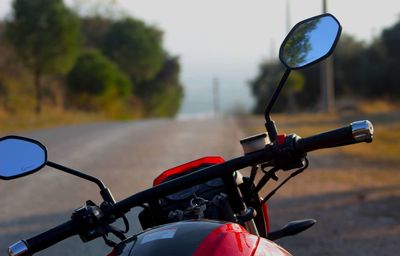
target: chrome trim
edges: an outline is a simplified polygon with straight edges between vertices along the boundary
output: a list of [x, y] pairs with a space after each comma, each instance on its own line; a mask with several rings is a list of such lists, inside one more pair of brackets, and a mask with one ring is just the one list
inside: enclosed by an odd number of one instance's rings
[[12, 245], [8, 248], [8, 255], [11, 256], [28, 256], [30, 255], [28, 251], [30, 250], [28, 248], [24, 241], [20, 240]]
[[360, 142], [371, 142], [373, 138], [374, 129], [372, 124], [370, 121], [366, 120], [361, 120], [363, 121], [356, 121], [352, 123], [351, 122], [351, 126], [353, 137], [354, 139]]

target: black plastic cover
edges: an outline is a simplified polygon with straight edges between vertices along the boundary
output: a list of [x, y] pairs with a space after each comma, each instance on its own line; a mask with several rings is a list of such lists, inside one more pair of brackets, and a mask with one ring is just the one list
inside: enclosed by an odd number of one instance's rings
[[144, 255], [148, 256], [171, 255], [193, 255], [193, 254], [204, 239], [215, 229], [224, 224], [224, 222], [199, 220], [194, 220], [190, 221], [183, 221], [164, 225], [151, 229], [145, 231], [128, 239], [116, 246], [114, 251], [116, 256], [123, 256]]

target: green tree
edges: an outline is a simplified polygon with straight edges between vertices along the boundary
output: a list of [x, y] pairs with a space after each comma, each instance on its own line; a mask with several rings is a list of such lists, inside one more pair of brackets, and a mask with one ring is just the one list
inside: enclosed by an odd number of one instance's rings
[[123, 16], [129, 16], [128, 11], [118, 4], [119, 1], [115, 0], [74, 0], [72, 7], [75, 13], [82, 17], [106, 17], [110, 19], [116, 19]]
[[360, 94], [366, 94], [368, 90], [367, 88], [368, 80], [368, 74], [366, 73], [366, 69], [369, 63], [366, 52], [367, 48], [364, 43], [358, 41], [348, 35], [342, 35], [335, 52], [335, 64], [334, 62], [335, 70], [335, 92], [338, 96], [347, 95], [351, 95], [355, 90]]
[[67, 78], [68, 86], [68, 90], [70, 97], [70, 101], [78, 108], [86, 110], [105, 110], [111, 106], [126, 104], [131, 94], [131, 90], [132, 86], [128, 76], [121, 71], [116, 64], [109, 60], [97, 50], [88, 50], [81, 54], [77, 60], [75, 65], [68, 74]]
[[[250, 85], [253, 96], [256, 98], [256, 103], [253, 112], [258, 114], [264, 113], [265, 108], [274, 91], [284, 70], [283, 65], [279, 62], [272, 62], [268, 61], [263, 63], [259, 66], [259, 73], [254, 80], [250, 81]], [[279, 110], [282, 106], [282, 102], [280, 98], [274, 106], [274, 110], [278, 109]]]
[[80, 43], [80, 35], [79, 20], [64, 4], [62, 0], [14, 0], [12, 4], [12, 13], [11, 18], [7, 25], [7, 36], [9, 40], [15, 47], [17, 53], [22, 61], [33, 74], [36, 93], [36, 112], [40, 113], [42, 109], [42, 75], [67, 72], [76, 59]]
[[113, 22], [111, 19], [101, 16], [92, 16], [88, 17], [81, 17], [81, 26], [82, 32], [84, 39], [85, 47], [92, 48], [96, 48], [100, 49], [104, 45], [105, 37], [111, 27]]
[[183, 95], [183, 88], [179, 80], [180, 66], [178, 57], [172, 57], [166, 56], [163, 66], [155, 78], [143, 84], [143, 86], [138, 89], [138, 93], [141, 97], [145, 106], [147, 116], [158, 117], [170, 117], [175, 115], [179, 111]]
[[[378, 81], [381, 86], [374, 91], [382, 91], [382, 89], [390, 93], [386, 93], [390, 98], [399, 97], [400, 95], [400, 64], [399, 66], [400, 54], [399, 44], [400, 40], [400, 20], [391, 27], [384, 30], [382, 34], [380, 43], [384, 62], [378, 62], [384, 69], [384, 75], [381, 76], [381, 80]], [[384, 86], [384, 88], [381, 87]]]
[[8, 89], [5, 82], [5, 78], [9, 70], [10, 65], [9, 60], [10, 49], [8, 48], [4, 39], [4, 23], [0, 23], [0, 55], [2, 56], [0, 59], [0, 108], [7, 110], [8, 94], [9, 94]]
[[[316, 101], [311, 99], [316, 99], [318, 96], [319, 80], [319, 75], [318, 66], [314, 65], [300, 70], [292, 71], [287, 80], [280, 95], [273, 108], [274, 111], [283, 111], [288, 110], [292, 112], [306, 108], [313, 107]], [[252, 93], [256, 99], [256, 103], [253, 112], [260, 114], [264, 113], [265, 108], [274, 92], [284, 72], [284, 67], [282, 63], [278, 62], [272, 62], [268, 61], [261, 64], [259, 68], [259, 73], [254, 80], [250, 81], [250, 85]]]
[[283, 91], [286, 93], [288, 105], [287, 107], [288, 111], [292, 113], [296, 111], [298, 107], [296, 98], [296, 94], [300, 93], [303, 89], [305, 84], [305, 79], [301, 72], [296, 70], [291, 72], [286, 82], [285, 88], [286, 86], [287, 90]]
[[138, 85], [145, 81], [150, 80], [159, 72], [162, 67], [164, 59], [164, 52], [161, 44], [162, 38], [162, 32], [154, 27], [148, 26], [142, 21], [131, 18], [125, 18], [114, 23], [106, 35], [103, 48], [103, 53], [120, 66], [122, 70], [129, 75], [134, 84]]

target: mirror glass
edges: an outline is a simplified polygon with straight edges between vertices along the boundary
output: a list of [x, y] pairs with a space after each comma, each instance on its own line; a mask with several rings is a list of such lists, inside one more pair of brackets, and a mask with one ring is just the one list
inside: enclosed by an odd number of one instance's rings
[[288, 34], [281, 47], [279, 56], [282, 62], [290, 69], [297, 69], [315, 62], [329, 56], [333, 49], [340, 34], [341, 30], [340, 24], [338, 22], [331, 14], [325, 14], [327, 15], [318, 16], [298, 23]]
[[0, 143], [0, 178], [5, 179], [10, 179], [19, 177], [25, 175], [38, 170], [43, 167], [46, 162], [47, 157], [46, 153], [46, 149], [39, 143], [32, 140], [22, 138], [14, 137], [9, 137], [1, 140]]

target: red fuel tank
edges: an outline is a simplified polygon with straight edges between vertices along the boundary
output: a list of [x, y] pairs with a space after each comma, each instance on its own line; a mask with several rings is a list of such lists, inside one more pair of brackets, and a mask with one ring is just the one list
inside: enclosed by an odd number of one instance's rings
[[266, 239], [250, 234], [240, 225], [233, 223], [203, 220], [193, 220], [167, 224], [147, 230], [130, 238], [116, 246], [113, 251], [109, 256], [123, 256], [142, 255], [146, 256], [159, 255], [189, 255], [200, 256], [204, 255], [211, 256], [235, 255], [248, 256], [260, 255], [281, 256], [287, 256], [291, 254], [276, 244]]

